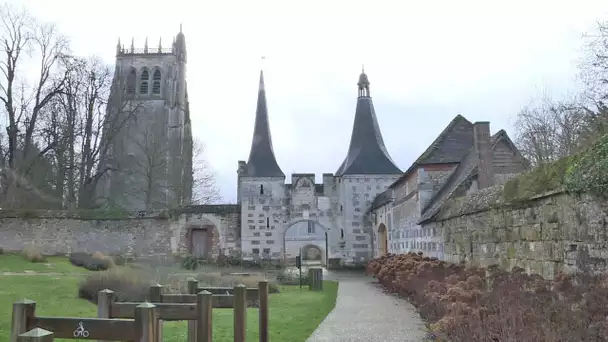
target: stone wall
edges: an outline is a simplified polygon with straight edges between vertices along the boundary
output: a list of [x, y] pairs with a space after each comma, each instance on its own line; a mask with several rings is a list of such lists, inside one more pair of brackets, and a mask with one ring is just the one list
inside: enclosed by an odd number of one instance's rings
[[240, 235], [239, 227], [240, 211], [238, 207], [233, 205], [204, 205], [202, 206], [189, 206], [175, 213], [159, 212], [124, 214], [118, 215], [80, 214], [76, 215], [61, 211], [13, 212], [0, 211], [0, 248], [6, 251], [19, 251], [31, 243], [48, 255], [67, 254], [77, 251], [93, 252], [97, 251], [108, 254], [118, 254], [135, 257], [166, 256], [191, 252], [190, 230], [209, 227], [213, 228], [213, 242], [211, 256], [215, 256], [222, 251], [228, 253], [240, 249]]
[[553, 278], [558, 271], [586, 270], [599, 271], [605, 270], [608, 259], [608, 203], [590, 195], [572, 196], [560, 191], [548, 193], [515, 203], [504, 203], [502, 186], [494, 186], [470, 195], [448, 201], [435, 220], [424, 223], [422, 228], [437, 232], [443, 241], [443, 252], [440, 258], [447, 261], [486, 266], [496, 264], [505, 269], [511, 269], [515, 266], [521, 267], [530, 273], [536, 273], [548, 278]]

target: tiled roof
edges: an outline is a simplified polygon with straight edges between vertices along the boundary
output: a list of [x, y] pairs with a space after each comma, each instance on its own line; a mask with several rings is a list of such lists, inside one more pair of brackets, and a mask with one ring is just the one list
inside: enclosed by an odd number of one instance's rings
[[377, 195], [374, 199], [369, 210], [372, 211], [390, 202], [392, 198], [392, 189], [388, 189], [383, 192]]
[[473, 124], [460, 114], [452, 120], [433, 142], [391, 187], [396, 186], [406, 179], [408, 175], [421, 165], [430, 164], [435, 164], [458, 163], [464, 158], [473, 145]]
[[[441, 189], [434, 195], [424, 209], [421, 217], [419, 223], [427, 221], [433, 218], [440, 210], [443, 205], [454, 193], [459, 186], [471, 177], [477, 172], [477, 157], [473, 147], [471, 147], [466, 155], [457, 167], [448, 178]], [[511, 149], [516, 150], [515, 146], [504, 130], [501, 130], [491, 137], [493, 150], [497, 146], [498, 142], [503, 141], [507, 143]]]

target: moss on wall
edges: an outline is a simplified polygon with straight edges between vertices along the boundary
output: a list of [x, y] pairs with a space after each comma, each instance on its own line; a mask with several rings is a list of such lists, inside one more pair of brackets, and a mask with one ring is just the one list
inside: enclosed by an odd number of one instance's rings
[[573, 194], [582, 194], [587, 193], [599, 196], [606, 196], [608, 192], [608, 135], [606, 135], [589, 149], [580, 153], [560, 159], [552, 163], [540, 166], [506, 182], [503, 189], [504, 202], [514, 202], [523, 201], [548, 192], [563, 190]]
[[570, 193], [579, 194], [587, 193], [595, 195], [599, 197], [608, 197], [608, 135], [604, 135], [596, 144], [574, 161], [570, 163], [566, 173], [565, 186], [566, 190]]
[[503, 191], [503, 195], [505, 202], [515, 202], [529, 199], [536, 196], [552, 191], [560, 190], [564, 189], [565, 179], [567, 175], [567, 171], [570, 167], [581, 156], [577, 155], [562, 158], [550, 164], [542, 165], [509, 180], [504, 184]]

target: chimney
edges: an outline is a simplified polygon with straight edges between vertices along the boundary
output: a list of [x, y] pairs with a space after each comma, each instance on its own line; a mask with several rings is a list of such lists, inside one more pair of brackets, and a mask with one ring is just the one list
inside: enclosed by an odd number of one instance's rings
[[493, 185], [493, 157], [490, 130], [490, 122], [474, 122], [474, 147], [478, 162], [478, 188], [481, 189], [489, 187]]

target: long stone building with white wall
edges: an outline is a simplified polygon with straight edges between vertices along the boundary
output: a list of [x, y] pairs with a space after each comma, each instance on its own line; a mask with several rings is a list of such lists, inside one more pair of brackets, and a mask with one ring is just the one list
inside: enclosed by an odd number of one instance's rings
[[512, 177], [528, 169], [530, 164], [522, 156], [503, 129], [491, 136], [489, 122], [471, 122], [461, 115], [457, 115], [432, 143], [395, 183], [375, 199], [370, 211], [374, 221], [374, 240], [376, 244], [375, 256], [390, 253], [422, 252], [426, 255], [452, 261], [444, 249], [444, 233], [431, 226], [424, 224], [432, 222], [447, 200], [468, 194], [493, 185], [502, 184]]

